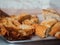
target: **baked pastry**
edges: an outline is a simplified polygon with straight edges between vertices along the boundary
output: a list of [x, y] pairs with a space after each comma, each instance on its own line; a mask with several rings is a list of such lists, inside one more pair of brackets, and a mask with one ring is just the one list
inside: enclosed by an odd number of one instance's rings
[[47, 19], [43, 21], [42, 20], [41, 25], [44, 25], [50, 28], [51, 27], [56, 23], [57, 23], [57, 20], [55, 19]]
[[3, 36], [7, 33], [7, 31], [5, 27], [0, 23], [0, 35]]
[[60, 21], [60, 14], [55, 11], [56, 10], [48, 9], [42, 9], [42, 15], [43, 15], [45, 19], [52, 19], [52, 18], [57, 20]]
[[31, 17], [31, 15], [27, 14], [23, 13], [25, 14], [21, 14], [14, 17], [14, 19], [18, 20], [21, 24], [22, 22], [23, 21], [27, 19], [30, 19]]
[[35, 33], [36, 35], [42, 38], [44, 38], [48, 36], [48, 31], [49, 31], [48, 27], [47, 27], [43, 25], [38, 25], [36, 28]]
[[51, 29], [50, 33], [48, 33], [52, 36], [56, 36], [54, 35], [58, 32], [60, 32], [60, 22], [57, 22]]
[[59, 39], [60, 39], [60, 32], [56, 32], [55, 37]]
[[17, 31], [23, 34], [22, 36], [26, 36], [30, 35], [34, 33], [34, 27], [30, 25], [21, 24], [23, 25], [20, 26], [21, 30], [19, 31]]
[[[22, 24], [23, 21], [28, 19], [28, 20], [30, 19], [30, 20], [33, 19], [33, 22], [35, 22], [35, 19], [37, 17], [31, 16], [31, 15], [26, 15], [24, 14], [24, 15], [19, 15], [19, 16], [10, 16], [10, 17], [5, 17], [5, 18], [3, 18], [0, 20], [0, 22], [3, 26], [2, 25], [0, 30], [0, 35], [4, 36], [7, 40], [23, 40], [23, 39], [29, 39], [30, 37], [32, 37], [33, 33], [34, 33], [34, 27], [32, 25]], [[20, 21], [22, 21], [20, 22]], [[33, 18], [34, 18], [34, 19]], [[33, 24], [33, 23], [32, 23]]]
[[39, 22], [38, 18], [33, 18], [29, 20], [29, 19], [24, 20], [22, 23], [23, 24], [31, 25], [35, 23], [38, 23]]

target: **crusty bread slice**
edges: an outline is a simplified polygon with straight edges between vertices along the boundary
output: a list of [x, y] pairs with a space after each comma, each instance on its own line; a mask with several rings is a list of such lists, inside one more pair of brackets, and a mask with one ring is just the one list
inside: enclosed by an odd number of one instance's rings
[[25, 36], [30, 35], [34, 33], [34, 27], [30, 25], [29, 25], [24, 24], [20, 25], [21, 30], [17, 31], [23, 35], [21, 36]]
[[45, 19], [53, 19], [51, 18], [56, 19], [59, 21], [60, 21], [60, 14], [58, 14], [55, 10], [49, 9], [42, 9], [42, 14]]
[[23, 23], [21, 22], [27, 19], [30, 19], [31, 17], [31, 15], [24, 13], [19, 15], [14, 15], [10, 17], [13, 18], [15, 20], [17, 20], [21, 23]]
[[55, 19], [48, 19], [43, 21], [42, 20], [41, 25], [44, 25], [48, 27], [52, 27], [56, 22], [57, 24], [57, 20]]
[[0, 35], [4, 36], [7, 32], [6, 28], [0, 23]]
[[60, 39], [60, 32], [57, 32], [55, 35], [56, 38]]
[[49, 31], [48, 27], [47, 27], [43, 25], [36, 25], [36, 27], [35, 34], [40, 37], [43, 38], [47, 37], [48, 35], [48, 29]]
[[51, 36], [55, 36], [56, 32], [60, 32], [60, 22], [57, 22], [51, 29], [50, 33], [49, 33]]

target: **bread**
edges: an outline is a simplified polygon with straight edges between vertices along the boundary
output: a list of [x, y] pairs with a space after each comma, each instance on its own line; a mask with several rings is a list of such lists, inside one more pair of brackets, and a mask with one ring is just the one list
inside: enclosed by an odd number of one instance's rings
[[27, 19], [30, 19], [31, 17], [31, 15], [27, 14], [21, 14], [17, 16], [14, 18], [18, 18], [17, 19], [21, 24], [22, 22], [23, 21]]
[[53, 19], [51, 18], [56, 19], [59, 21], [60, 21], [60, 14], [58, 14], [55, 10], [49, 9], [42, 9], [42, 14], [45, 19]]
[[60, 32], [57, 32], [55, 35], [56, 38], [60, 39]]
[[52, 36], [56, 36], [54, 35], [58, 32], [60, 32], [60, 22], [57, 22], [51, 29], [50, 33], [48, 33]]
[[6, 28], [0, 23], [0, 35], [4, 36], [7, 32]]
[[23, 13], [19, 15], [14, 15], [10, 16], [12, 19], [17, 20], [21, 23], [23, 23], [21, 22], [27, 19], [30, 19], [31, 17], [32, 16], [26, 13]]
[[56, 23], [57, 23], [57, 20], [55, 19], [47, 19], [43, 21], [42, 20], [41, 25], [44, 25], [50, 28], [51, 27]]
[[31, 25], [33, 23], [28, 19], [25, 20], [21, 23], [24, 24]]
[[36, 27], [35, 34], [40, 37], [43, 38], [47, 37], [48, 35], [48, 29], [49, 31], [48, 27], [47, 27], [43, 25], [37, 25]]
[[22, 23], [23, 24], [31, 25], [35, 23], [38, 23], [39, 22], [38, 18], [33, 18], [29, 20], [29, 19], [24, 20]]
[[37, 16], [35, 15], [31, 15], [31, 18], [29, 19], [24, 20], [22, 23], [23, 24], [31, 25], [35, 23], [39, 23], [39, 20]]
[[20, 26], [21, 30], [19, 30], [19, 33], [23, 34], [21, 35], [24, 36], [30, 35], [34, 33], [34, 27], [30, 25], [21, 24], [23, 25]]

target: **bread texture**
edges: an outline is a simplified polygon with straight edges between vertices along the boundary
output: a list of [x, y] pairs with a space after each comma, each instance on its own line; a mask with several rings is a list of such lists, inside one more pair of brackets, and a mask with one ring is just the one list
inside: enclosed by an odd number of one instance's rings
[[38, 25], [36, 28], [36, 30], [35, 34], [40, 37], [43, 38], [45, 38], [47, 36], [47, 32], [46, 32], [48, 29], [48, 27], [42, 25]]
[[47, 19], [43, 21], [42, 20], [41, 25], [44, 25], [48, 27], [52, 27], [56, 22], [57, 24], [57, 20], [55, 19]]
[[60, 39], [60, 32], [57, 32], [55, 35], [56, 38]]
[[52, 36], [56, 36], [54, 35], [58, 32], [60, 32], [60, 22], [57, 22], [51, 29], [50, 33], [48, 33]]
[[50, 9], [42, 9], [42, 14], [45, 19], [58, 19], [56, 20], [60, 21], [60, 14], [55, 11], [56, 10]]

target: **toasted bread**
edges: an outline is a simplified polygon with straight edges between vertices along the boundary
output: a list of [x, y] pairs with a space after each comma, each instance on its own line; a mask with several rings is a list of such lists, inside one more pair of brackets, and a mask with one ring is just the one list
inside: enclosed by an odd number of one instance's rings
[[56, 22], [57, 24], [57, 20], [55, 19], [48, 19], [43, 21], [42, 20], [41, 25], [44, 25], [48, 27], [52, 27]]
[[30, 25], [27, 25], [23, 24], [19, 27], [22, 29], [18, 31], [23, 34], [25, 36], [30, 35], [34, 33], [34, 27]]
[[38, 18], [33, 18], [29, 20], [29, 19], [23, 21], [22, 24], [33, 25], [31, 24], [38, 23], [39, 22]]
[[7, 32], [6, 28], [0, 23], [0, 35], [4, 36]]
[[36, 32], [35, 30], [36, 35], [42, 38], [44, 38], [48, 36], [48, 27], [47, 27], [43, 25], [38, 25], [36, 28]]
[[60, 39], [60, 32], [56, 32], [55, 37], [59, 39]]
[[52, 36], [53, 36], [57, 33], [55, 32], [60, 32], [60, 22], [57, 22], [51, 29], [50, 33], [48, 33]]
[[21, 23], [23, 23], [21, 22], [27, 19], [30, 19], [31, 17], [31, 15], [27, 14], [21, 14], [17, 16], [16, 15], [17, 20]]

